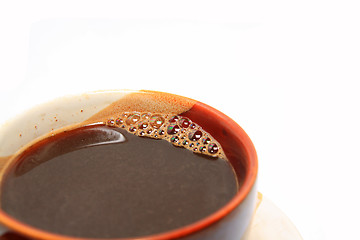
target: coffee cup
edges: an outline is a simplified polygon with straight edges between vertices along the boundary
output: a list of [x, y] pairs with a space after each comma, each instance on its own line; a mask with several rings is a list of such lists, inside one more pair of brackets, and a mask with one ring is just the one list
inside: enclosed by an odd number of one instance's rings
[[[113, 239], [145, 239], [149, 240], [172, 239], [245, 240], [255, 209], [257, 198], [256, 182], [258, 165], [256, 151], [250, 139], [243, 129], [229, 117], [217, 110], [199, 101], [168, 93], [149, 91], [112, 90], [93, 92], [63, 97], [39, 105], [23, 113], [3, 124], [0, 130], [0, 179], [2, 187], [6, 184], [10, 169], [14, 167], [19, 156], [38, 143], [80, 127], [98, 125], [114, 128], [124, 129], [137, 137], [146, 137], [170, 143], [195, 155], [203, 155], [211, 161], [218, 158], [225, 159], [231, 166], [238, 185], [235, 193], [226, 203], [209, 214], [197, 220], [178, 227], [145, 235], [135, 236], [109, 237]], [[36, 226], [15, 217], [5, 209], [5, 202], [0, 202], [0, 223], [2, 227], [2, 239], [23, 239], [48, 239], [57, 240], [110, 238], [102, 235], [95, 237], [59, 233]], [[140, 131], [140, 121], [145, 121], [143, 126], [152, 127], [151, 131]], [[7, 193], [1, 189], [1, 201], [6, 198]], [[26, 167], [25, 172], [42, 163], [37, 162], [30, 167]], [[192, 122], [193, 130], [189, 127]], [[164, 129], [162, 137], [161, 129]], [[72, 196], [66, 196], [71, 200]], [[157, 129], [156, 123], [160, 124]], [[174, 217], [176, 223], [176, 213]]]

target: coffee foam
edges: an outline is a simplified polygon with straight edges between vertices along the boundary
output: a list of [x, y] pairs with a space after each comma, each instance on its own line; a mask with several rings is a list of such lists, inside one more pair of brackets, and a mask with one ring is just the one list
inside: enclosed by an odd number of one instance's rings
[[181, 114], [191, 109], [197, 101], [173, 94], [159, 92], [147, 91], [142, 91], [130, 93], [107, 107], [87, 120], [87, 123], [101, 122], [111, 126], [123, 128], [129, 132], [141, 137], [147, 137], [166, 140], [172, 143], [176, 146], [183, 147], [196, 153], [200, 153], [215, 157], [226, 158], [224, 153], [219, 143], [208, 133], [197, 124], [187, 118], [181, 116]]
[[140, 112], [122, 112], [108, 119], [105, 123], [108, 125], [118, 127], [126, 130], [131, 133], [140, 137], [147, 137], [157, 139], [162, 139], [172, 143], [174, 146], [183, 147], [192, 151], [195, 153], [199, 153], [215, 157], [219, 157], [225, 159], [225, 155], [219, 143], [208, 133], [195, 123], [188, 118], [178, 115], [160, 113]]

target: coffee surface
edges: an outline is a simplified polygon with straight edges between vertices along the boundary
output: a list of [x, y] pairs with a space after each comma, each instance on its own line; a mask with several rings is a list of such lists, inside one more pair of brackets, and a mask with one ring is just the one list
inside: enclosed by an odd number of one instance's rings
[[175, 146], [167, 141], [137, 136], [120, 128], [102, 125], [92, 125], [66, 131], [44, 139], [36, 143], [17, 156], [4, 178], [1, 190], [1, 208], [10, 215], [27, 224], [54, 233], [77, 237], [96, 238], [116, 238], [137, 237], [169, 231], [195, 222], [209, 215], [225, 205], [237, 192], [238, 184], [233, 170], [227, 160], [192, 152], [187, 149]]

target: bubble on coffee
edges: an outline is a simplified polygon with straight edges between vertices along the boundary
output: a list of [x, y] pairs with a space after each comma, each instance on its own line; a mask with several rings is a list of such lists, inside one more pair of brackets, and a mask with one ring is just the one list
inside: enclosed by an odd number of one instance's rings
[[226, 158], [221, 146], [212, 136], [197, 124], [186, 117], [179, 115], [173, 115], [156, 113], [142, 112], [122, 112], [110, 118], [106, 122], [107, 125], [119, 127], [124, 129], [131, 133], [140, 137], [147, 137], [155, 139], [162, 139], [167, 141], [178, 147], [182, 147], [197, 153], [203, 154], [215, 157]]

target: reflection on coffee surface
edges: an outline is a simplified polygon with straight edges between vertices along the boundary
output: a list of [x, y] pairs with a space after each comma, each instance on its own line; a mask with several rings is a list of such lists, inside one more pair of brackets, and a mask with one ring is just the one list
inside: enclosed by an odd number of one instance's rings
[[38, 141], [17, 155], [5, 175], [1, 190], [1, 208], [10, 215], [27, 224], [49, 232], [71, 236], [93, 238], [116, 238], [137, 237], [169, 231], [195, 222], [209, 215], [224, 206], [237, 193], [238, 183], [233, 169], [226, 158], [220, 144], [197, 124], [185, 117], [143, 112], [124, 112], [115, 117], [109, 118], [102, 124], [94, 124], [71, 128]]

